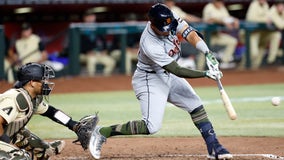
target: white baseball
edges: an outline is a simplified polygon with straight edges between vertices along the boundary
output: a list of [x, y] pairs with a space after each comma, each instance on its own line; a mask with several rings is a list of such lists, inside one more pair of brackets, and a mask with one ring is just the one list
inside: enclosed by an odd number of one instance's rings
[[274, 106], [278, 106], [279, 105], [281, 101], [280, 97], [273, 97], [271, 100], [272, 105]]

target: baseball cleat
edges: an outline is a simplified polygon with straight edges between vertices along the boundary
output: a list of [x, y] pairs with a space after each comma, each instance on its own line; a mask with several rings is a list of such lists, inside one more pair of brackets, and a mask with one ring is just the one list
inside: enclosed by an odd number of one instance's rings
[[54, 156], [61, 153], [64, 148], [66, 143], [65, 142], [65, 141], [60, 140], [56, 140], [54, 141], [46, 143], [48, 144], [48, 148], [42, 152], [40, 152], [36, 153], [36, 155], [37, 159], [46, 160], [52, 159], [50, 157]]
[[233, 159], [233, 157], [223, 146], [218, 143], [214, 145], [212, 153], [207, 156], [207, 159], [210, 159], [225, 160]]
[[207, 158], [209, 160], [228, 160], [233, 159], [233, 156], [230, 154], [224, 154], [222, 155], [218, 155], [218, 158], [215, 157], [215, 155], [208, 155]]
[[66, 144], [65, 141], [61, 140], [57, 140], [49, 143], [50, 147], [53, 151], [55, 154], [56, 155], [61, 153], [64, 148]]
[[89, 149], [90, 151], [92, 156], [96, 159], [100, 159], [101, 150], [102, 144], [106, 142], [106, 137], [102, 136], [99, 131], [101, 127], [96, 127], [94, 131], [92, 133], [89, 144]]

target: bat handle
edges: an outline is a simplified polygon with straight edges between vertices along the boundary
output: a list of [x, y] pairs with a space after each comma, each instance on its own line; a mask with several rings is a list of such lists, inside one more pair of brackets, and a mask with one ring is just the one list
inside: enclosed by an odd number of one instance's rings
[[220, 79], [218, 77], [216, 81], [217, 83], [218, 89], [221, 90], [223, 89], [223, 86]]

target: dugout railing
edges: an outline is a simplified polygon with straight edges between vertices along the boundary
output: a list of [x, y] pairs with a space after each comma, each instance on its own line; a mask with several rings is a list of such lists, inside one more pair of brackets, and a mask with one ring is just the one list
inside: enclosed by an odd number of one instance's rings
[[[76, 75], [80, 73], [79, 50], [80, 52], [80, 30], [81, 30], [87, 27], [92, 28], [95, 34], [116, 34], [120, 35], [120, 39], [122, 54], [120, 66], [120, 72], [123, 73], [125, 72], [125, 58], [126, 38], [126, 34], [133, 33], [138, 33], [142, 32], [147, 22], [139, 22], [134, 24], [130, 24], [122, 22], [120, 23], [100, 23], [92, 25], [88, 25], [80, 23], [75, 23], [70, 25], [69, 32], [69, 41], [70, 39], [69, 48], [69, 63], [70, 61], [69, 70], [71, 75]], [[245, 61], [246, 68], [251, 68], [250, 45], [250, 35], [253, 31], [260, 30], [278, 30], [272, 25], [268, 25], [264, 23], [256, 23], [244, 21], [240, 21], [240, 29], [243, 29], [245, 32], [245, 45], [244, 43], [246, 49], [245, 53], [246, 63]], [[207, 44], [211, 44], [210, 43], [211, 34], [214, 32], [227, 29], [224, 26], [220, 25], [204, 23], [192, 23], [191, 25], [197, 30], [204, 33], [204, 37]], [[284, 41], [282, 40], [281, 48], [282, 48], [284, 52]], [[284, 56], [282, 56], [282, 63], [284, 63]]]
[[[69, 44], [69, 53], [68, 57], [69, 59], [68, 70], [67, 74], [72, 75], [76, 75], [80, 74], [81, 69], [79, 56], [80, 52], [80, 39], [81, 29], [88, 28], [92, 29], [94, 34], [105, 34], [119, 35], [120, 37], [121, 50], [122, 52], [120, 65], [119, 67], [120, 73], [125, 73], [125, 56], [126, 48], [127, 34], [136, 33], [141, 33], [146, 25], [146, 22], [139, 22], [130, 24], [126, 22], [120, 22], [118, 23], [112, 22], [108, 23], [97, 23], [92, 25], [88, 24], [78, 23], [74, 23], [70, 24], [68, 34]], [[250, 53], [250, 35], [253, 31], [260, 30], [277, 30], [273, 25], [269, 25], [262, 23], [256, 23], [241, 21], [240, 25], [240, 29], [243, 29], [245, 32], [245, 46], [246, 50], [245, 54], [246, 60], [246, 68], [250, 68], [251, 64]], [[210, 45], [210, 37], [213, 32], [220, 30], [226, 30], [223, 26], [219, 25], [203, 23], [193, 23], [192, 26], [199, 31], [204, 32], [205, 41]], [[4, 52], [5, 48], [4, 35], [4, 27], [0, 25], [0, 60], [0, 67], [0, 79], [5, 79], [4, 68], [4, 57], [5, 53]], [[282, 39], [281, 47], [284, 52], [284, 42]], [[282, 64], [284, 64], [284, 53], [282, 59]], [[282, 33], [283, 36], [283, 30]]]
[[[275, 26], [271, 24], [261, 23], [252, 22], [244, 21], [240, 21], [240, 25], [239, 30], [244, 30], [245, 36], [244, 44], [246, 49], [245, 52], [245, 65], [248, 70], [251, 66], [250, 46], [250, 34], [255, 31], [260, 30], [267, 30], [274, 31], [278, 30]], [[198, 23], [197, 23], [190, 24], [199, 31], [205, 32], [204, 33], [204, 37], [207, 44], [210, 44], [210, 38], [212, 33], [218, 31], [226, 31], [226, 29], [224, 26], [216, 24]], [[280, 46], [282, 48], [282, 52], [284, 52], [284, 43], [283, 39], [284, 35], [284, 31], [282, 29], [282, 40]], [[282, 64], [284, 64], [284, 53], [282, 53]]]
[[77, 75], [81, 72], [80, 71], [81, 68], [79, 59], [80, 49], [80, 38], [81, 30], [86, 29], [91, 29], [93, 32], [93, 34], [107, 35], [108, 34], [115, 35], [119, 35], [120, 39], [120, 48], [122, 53], [121, 56], [119, 66], [120, 73], [125, 73], [125, 58], [126, 48], [127, 34], [136, 33], [142, 33], [143, 30], [146, 24], [146, 22], [139, 22], [133, 23], [121, 22], [115, 23], [117, 22], [110, 22], [108, 23], [84, 24], [85, 23], [73, 23], [70, 25], [69, 32], [69, 64], [68, 66], [70, 75]]

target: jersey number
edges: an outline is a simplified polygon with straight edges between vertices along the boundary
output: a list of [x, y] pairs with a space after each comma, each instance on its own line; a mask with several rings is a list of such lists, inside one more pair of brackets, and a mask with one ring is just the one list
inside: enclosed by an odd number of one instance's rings
[[2, 109], [7, 115], [11, 115], [10, 114], [13, 109], [12, 107], [6, 107]]

